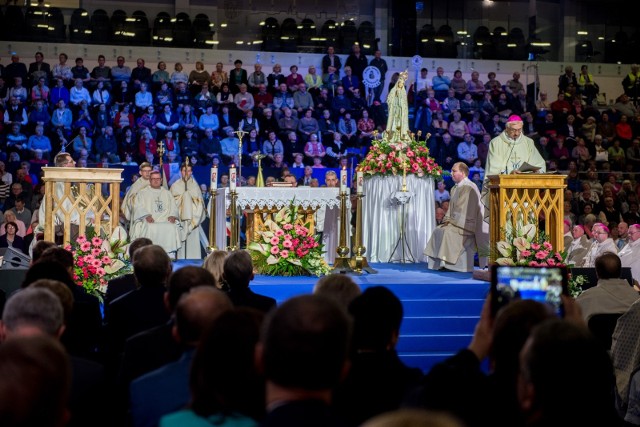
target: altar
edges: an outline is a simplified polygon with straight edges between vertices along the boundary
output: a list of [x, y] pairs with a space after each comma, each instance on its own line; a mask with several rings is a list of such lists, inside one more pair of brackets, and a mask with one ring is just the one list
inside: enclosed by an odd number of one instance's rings
[[[298, 213], [302, 221], [309, 223], [311, 233], [315, 233], [315, 214], [319, 211], [324, 217], [323, 243], [327, 252], [325, 258], [329, 262], [333, 262], [338, 241], [338, 224], [340, 204], [339, 193], [339, 188], [317, 187], [237, 187], [237, 209], [245, 215], [247, 244], [256, 239], [256, 233], [261, 230], [267, 215], [271, 215], [291, 204], [298, 208]], [[216, 214], [217, 245], [220, 249], [226, 247], [226, 214], [221, 214], [231, 208], [230, 192], [228, 188], [218, 188], [216, 195]]]
[[[402, 189], [402, 176], [375, 176], [365, 179], [364, 184], [363, 215], [363, 242], [367, 250], [366, 254], [371, 262], [402, 262], [402, 249], [399, 245], [394, 253], [401, 236], [401, 224], [404, 224], [405, 242], [405, 262], [426, 262], [426, 257], [423, 253], [431, 234], [436, 226], [435, 219], [435, 208], [434, 185], [433, 179], [410, 174], [406, 176], [407, 190], [412, 195], [404, 207], [404, 219], [402, 205], [395, 196]], [[408, 251], [411, 255], [412, 261], [408, 257]]]

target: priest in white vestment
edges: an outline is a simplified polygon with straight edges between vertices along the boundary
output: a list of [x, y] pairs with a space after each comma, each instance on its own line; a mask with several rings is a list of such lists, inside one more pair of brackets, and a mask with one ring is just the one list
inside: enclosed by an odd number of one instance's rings
[[423, 253], [429, 257], [428, 264], [429, 269], [438, 270], [444, 268], [455, 271], [464, 272], [472, 272], [474, 268], [474, 256], [478, 247], [481, 252], [488, 250], [488, 234], [483, 222], [483, 207], [481, 203], [479, 191], [475, 183], [468, 179], [468, 166], [461, 161], [453, 165], [451, 173], [455, 184], [451, 191], [451, 197], [448, 211], [443, 220], [442, 224], [435, 228]]
[[182, 225], [182, 245], [177, 254], [177, 258], [182, 259], [200, 259], [202, 255], [201, 252], [200, 235], [199, 228], [206, 216], [202, 194], [198, 184], [192, 176], [192, 165], [187, 161], [180, 168], [181, 178], [172, 184], [170, 190], [178, 207], [179, 219]]
[[[317, 234], [322, 233], [322, 240], [321, 242], [324, 246], [324, 258], [327, 263], [333, 264], [337, 255], [336, 249], [339, 245], [340, 231], [340, 205], [329, 208], [325, 206], [319, 207], [315, 214], [315, 227]], [[339, 187], [339, 181], [335, 171], [327, 171], [325, 175], [325, 181], [326, 187], [336, 188]], [[347, 226], [347, 242], [351, 242], [351, 227], [350, 225], [351, 213], [350, 209], [347, 209], [347, 218], [349, 222]]]
[[617, 248], [612, 238], [609, 237], [609, 230], [607, 226], [601, 223], [597, 223], [592, 226], [593, 239], [581, 266], [579, 267], [594, 268], [596, 259], [601, 255], [607, 252], [611, 252], [616, 255], [618, 252]]
[[633, 279], [640, 282], [640, 224], [631, 224], [628, 232], [629, 242], [622, 248], [618, 254], [621, 260], [622, 266], [631, 268], [632, 275]]
[[582, 265], [590, 246], [590, 242], [588, 238], [585, 234], [584, 226], [577, 224], [572, 229], [572, 242], [566, 247], [567, 253], [567, 264], [571, 265], [580, 266]]
[[139, 169], [140, 177], [131, 185], [124, 198], [122, 204], [122, 212], [125, 219], [132, 222], [131, 216], [136, 195], [141, 190], [149, 186], [149, 180], [152, 169], [152, 165], [147, 162], [140, 163]]
[[134, 201], [132, 210], [131, 240], [141, 237], [145, 237], [151, 239], [153, 243], [164, 248], [167, 253], [176, 252], [182, 245], [182, 227], [179, 220], [178, 208], [174, 198], [170, 191], [162, 187], [162, 177], [160, 172], [154, 170], [150, 175], [150, 185], [137, 193]]
[[490, 214], [489, 209], [489, 176], [503, 174], [522, 173], [523, 166], [527, 164], [536, 169], [537, 172], [542, 173], [546, 172], [546, 166], [545, 161], [535, 146], [534, 141], [523, 134], [523, 121], [518, 115], [511, 115], [508, 120], [504, 131], [499, 135], [491, 140], [485, 168], [485, 178], [482, 189], [482, 199], [485, 210], [485, 220], [487, 223]]

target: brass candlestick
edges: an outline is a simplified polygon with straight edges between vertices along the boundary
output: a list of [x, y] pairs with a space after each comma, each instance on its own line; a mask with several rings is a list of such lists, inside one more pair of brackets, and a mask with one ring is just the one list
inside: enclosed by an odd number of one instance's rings
[[230, 244], [227, 248], [228, 251], [233, 251], [239, 249], [239, 227], [237, 211], [237, 191], [230, 191], [231, 204], [230, 208], [231, 224], [231, 229]]
[[256, 187], [264, 187], [265, 185], [262, 170], [261, 162], [263, 158], [267, 157], [266, 155], [262, 154], [258, 154], [254, 155], [254, 160], [257, 160], [258, 164], [258, 175], [256, 179]]
[[239, 166], [238, 173], [239, 177], [242, 177], [242, 157], [243, 137], [249, 132], [246, 132], [242, 130], [237, 130], [239, 131], [234, 131], [239, 140], [239, 151], [238, 160]]
[[355, 237], [354, 254], [350, 260], [350, 265], [356, 272], [360, 272], [364, 271], [370, 274], [376, 274], [379, 272], [371, 267], [368, 262], [367, 258], [364, 254], [366, 253], [366, 247], [363, 246], [362, 231], [362, 208], [363, 204], [362, 201], [364, 194], [361, 193], [357, 194], [356, 225]]
[[216, 203], [217, 189], [210, 189], [211, 198], [210, 201], [210, 217], [209, 240], [209, 245], [207, 249], [208, 253], [218, 250], [216, 242], [217, 240], [217, 208]]
[[340, 234], [339, 238], [340, 242], [338, 247], [336, 250], [338, 256], [336, 258], [331, 273], [346, 273], [360, 275], [362, 272], [357, 271], [351, 267], [348, 256], [349, 252], [349, 248], [347, 245], [347, 205], [346, 201], [348, 196], [346, 192], [340, 192], [340, 222]]

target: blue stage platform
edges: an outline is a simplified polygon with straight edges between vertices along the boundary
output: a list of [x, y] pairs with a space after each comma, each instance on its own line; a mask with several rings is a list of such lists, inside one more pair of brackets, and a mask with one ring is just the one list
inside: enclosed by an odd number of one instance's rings
[[[401, 357], [408, 365], [418, 367], [426, 371], [433, 365], [468, 345], [479, 317], [483, 302], [489, 287], [488, 283], [472, 279], [471, 273], [437, 272], [428, 270], [425, 264], [372, 264], [380, 273], [372, 275], [352, 276], [355, 282], [365, 289], [370, 286], [386, 286], [400, 298], [404, 307], [404, 319], [401, 329], [401, 334], [397, 349]], [[279, 303], [293, 296], [311, 292], [317, 278], [311, 277], [276, 277], [257, 275], [250, 285], [255, 292], [274, 297]], [[175, 262], [175, 269], [187, 265], [201, 265], [201, 260], [184, 260]]]

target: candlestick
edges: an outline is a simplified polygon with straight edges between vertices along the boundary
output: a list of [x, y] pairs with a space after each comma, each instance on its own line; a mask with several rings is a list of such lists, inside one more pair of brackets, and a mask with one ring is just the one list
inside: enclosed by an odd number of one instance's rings
[[346, 194], [347, 192], [347, 172], [346, 167], [343, 166], [343, 167], [340, 172], [340, 193]]
[[235, 165], [230, 166], [229, 175], [230, 192], [235, 192], [236, 190], [236, 182], [237, 178]]
[[215, 191], [217, 188], [218, 173], [218, 169], [216, 165], [211, 168], [210, 181], [210, 187], [211, 191]]
[[356, 173], [357, 190], [357, 194], [359, 195], [363, 194], [363, 174], [362, 170], [358, 169]]
[[406, 192], [407, 191], [407, 187], [406, 172], [407, 165], [406, 161], [403, 161], [403, 173], [402, 188], [402, 192]]

